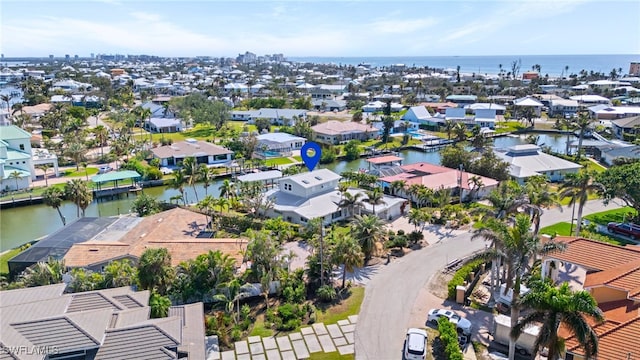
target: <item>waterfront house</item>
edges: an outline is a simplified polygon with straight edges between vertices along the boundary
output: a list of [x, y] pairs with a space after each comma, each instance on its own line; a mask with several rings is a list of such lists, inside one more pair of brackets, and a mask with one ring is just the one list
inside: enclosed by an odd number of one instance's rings
[[402, 116], [402, 120], [420, 124], [435, 125], [432, 114], [428, 111], [426, 107], [422, 105], [417, 106], [413, 106], [408, 109], [406, 113]]
[[639, 134], [640, 122], [640, 115], [638, 116], [627, 117], [611, 121], [613, 133], [619, 139], [624, 140], [624, 134], [635, 135]]
[[622, 119], [622, 118], [638, 116], [640, 115], [640, 107], [636, 106], [611, 106], [600, 104], [589, 107], [590, 114], [599, 120], [609, 120]]
[[[554, 240], [566, 243], [566, 250], [561, 252], [553, 252], [543, 257], [541, 274], [558, 284], [566, 281], [574, 291], [585, 290], [591, 294], [604, 314], [605, 322], [592, 325], [598, 337], [598, 358], [611, 359], [618, 358], [620, 354], [633, 354], [638, 346], [631, 339], [640, 338], [640, 246], [629, 245], [619, 246], [603, 242], [577, 237], [558, 236]], [[565, 343], [567, 355], [574, 359], [583, 359], [584, 354], [578, 340], [562, 326], [559, 335], [566, 339]]]
[[[280, 217], [287, 221], [298, 224], [305, 225], [312, 219], [321, 218], [324, 225], [328, 225], [336, 221], [342, 220], [354, 214], [348, 213], [349, 209], [341, 209], [338, 205], [343, 197], [337, 189], [340, 176], [328, 169], [319, 169], [311, 172], [298, 174], [280, 179], [278, 188], [270, 190], [266, 194], [267, 200], [274, 205], [266, 213], [267, 217]], [[384, 203], [375, 206], [375, 215], [383, 219], [395, 218], [401, 215], [404, 207], [405, 200], [388, 196], [383, 197]], [[361, 214], [373, 213], [373, 206], [364, 201], [359, 211]], [[350, 194], [362, 193], [361, 199], [367, 199], [364, 190], [356, 189], [349, 189]]]
[[195, 157], [198, 164], [219, 165], [230, 163], [232, 159], [233, 152], [225, 148], [208, 142], [191, 139], [187, 139], [183, 141], [176, 142], [172, 144], [151, 149], [153, 158], [159, 158], [161, 166], [179, 166], [186, 157]]
[[[0, 191], [25, 189], [30, 187], [31, 181], [36, 179], [31, 143], [31, 134], [16, 126], [0, 126]], [[45, 162], [54, 164], [57, 170], [57, 158], [53, 158]]]
[[166, 248], [171, 256], [171, 266], [178, 266], [181, 262], [194, 259], [199, 255], [214, 251], [220, 251], [235, 260], [235, 266], [240, 267], [243, 261], [242, 250], [246, 248], [247, 240], [242, 238], [215, 238], [207, 223], [210, 219], [203, 214], [180, 208], [176, 208], [143, 218], [133, 217], [122, 217], [105, 227], [103, 231], [92, 236], [84, 236], [84, 240], [73, 244], [64, 256], [65, 265], [72, 268], [83, 268], [99, 271], [112, 261], [126, 258], [136, 264], [146, 249], [151, 248]]
[[640, 146], [636, 145], [632, 146], [627, 146], [621, 147], [617, 146], [613, 147], [603, 148], [600, 151], [600, 157], [601, 161], [607, 164], [612, 165], [616, 159], [640, 159]]
[[259, 153], [269, 156], [291, 156], [291, 152], [294, 150], [299, 150], [305, 144], [306, 140], [305, 138], [296, 136], [286, 133], [276, 132], [278, 133], [268, 133], [259, 135], [256, 137], [258, 142], [257, 148]]
[[579, 102], [575, 100], [559, 99], [550, 100], [548, 114], [550, 117], [554, 117], [558, 115], [565, 117], [572, 117], [577, 113], [579, 109]]
[[[471, 195], [476, 199], [484, 198], [488, 195], [490, 191], [496, 188], [498, 184], [497, 180], [482, 176], [477, 175], [458, 169], [453, 169], [424, 162], [419, 163], [383, 168], [378, 171], [378, 183], [382, 188], [385, 194], [390, 194], [408, 199], [413, 201], [417, 201], [415, 195], [408, 194], [406, 190], [412, 185], [423, 185], [432, 190], [449, 189], [453, 195], [462, 193], [463, 200]], [[391, 190], [391, 184], [397, 181], [403, 181], [407, 189], [397, 191]], [[483, 184], [478, 188], [474, 187], [474, 182], [469, 180], [476, 176]]]
[[542, 109], [543, 105], [541, 102], [531, 97], [525, 97], [514, 100], [514, 105], [516, 109], [521, 108], [532, 108], [535, 115], [535, 116], [539, 117], [541, 114]]
[[503, 105], [498, 104], [494, 103], [473, 103], [475, 104], [465, 105], [464, 108], [468, 111], [466, 112], [470, 112], [474, 114], [479, 110], [483, 110], [490, 109], [494, 110], [496, 115], [504, 115], [505, 110], [506, 112], [506, 107]]
[[523, 145], [517, 145], [507, 148], [500, 148], [494, 149], [497, 157], [509, 164], [509, 174], [520, 183], [524, 183], [527, 178], [534, 176], [543, 175], [553, 182], [562, 181], [567, 173], [576, 173], [583, 166], [543, 152], [542, 152], [539, 146], [531, 144], [525, 144]]
[[0, 325], [2, 329], [0, 333], [1, 352], [4, 357], [12, 359], [48, 359], [53, 358], [76, 359], [140, 359], [144, 358], [163, 359], [207, 359], [203, 303], [197, 303], [170, 307], [167, 317], [151, 319], [149, 303], [150, 291], [134, 291], [130, 286], [66, 294], [66, 283], [10, 290], [0, 292]]
[[351, 140], [358, 140], [365, 141], [378, 137], [379, 130], [370, 125], [358, 123], [350, 121], [343, 121], [331, 120], [326, 122], [318, 124], [312, 127], [314, 141], [330, 145], [336, 145], [345, 143]]

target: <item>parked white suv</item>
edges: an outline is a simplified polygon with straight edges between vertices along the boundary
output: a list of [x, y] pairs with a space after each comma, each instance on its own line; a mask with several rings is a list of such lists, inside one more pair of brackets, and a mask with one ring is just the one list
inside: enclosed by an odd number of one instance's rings
[[427, 339], [427, 334], [424, 330], [416, 328], [410, 328], [407, 333], [404, 346], [403, 359], [406, 360], [425, 360], [427, 345], [426, 346]]
[[431, 309], [428, 314], [427, 322], [430, 322], [436, 326], [440, 317], [444, 317], [448, 318], [450, 322], [454, 323], [456, 326], [458, 331], [466, 335], [470, 335], [471, 331], [471, 322], [466, 319], [461, 317], [453, 311], [444, 309]]

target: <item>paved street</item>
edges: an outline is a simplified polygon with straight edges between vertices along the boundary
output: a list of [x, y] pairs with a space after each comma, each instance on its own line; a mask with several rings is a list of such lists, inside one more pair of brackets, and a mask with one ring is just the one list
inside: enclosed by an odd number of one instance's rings
[[[429, 281], [447, 262], [481, 249], [485, 246], [483, 241], [471, 241], [471, 232], [457, 233], [455, 237], [425, 231], [425, 236], [430, 244], [427, 248], [415, 251], [396, 261], [381, 268], [376, 276], [367, 284], [365, 296], [360, 312], [355, 334], [355, 347], [356, 359], [369, 360], [400, 359], [406, 329], [411, 326], [423, 326], [428, 308], [443, 306], [443, 300], [431, 295], [428, 290]], [[571, 219], [571, 207], [567, 208], [546, 210], [541, 219], [541, 226], [546, 226]], [[613, 202], [605, 207], [600, 200], [592, 200], [585, 205], [583, 215], [620, 207], [619, 202]], [[472, 311], [465, 309], [463, 315], [471, 317], [476, 324], [489, 322], [490, 318], [485, 313]]]

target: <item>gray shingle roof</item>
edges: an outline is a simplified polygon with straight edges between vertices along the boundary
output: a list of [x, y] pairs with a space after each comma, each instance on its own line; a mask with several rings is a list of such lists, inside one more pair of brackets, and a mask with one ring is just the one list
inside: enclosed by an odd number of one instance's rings
[[66, 352], [76, 350], [94, 348], [99, 346], [100, 342], [91, 337], [75, 324], [65, 317], [51, 319], [41, 320], [10, 324], [10, 325], [34, 345], [39, 346], [55, 348], [61, 352]]
[[123, 310], [121, 308], [102, 294], [95, 292], [93, 293], [82, 293], [72, 295], [72, 300], [67, 310], [69, 312], [83, 311], [101, 308], [111, 308], [115, 310]]
[[60, 297], [66, 288], [66, 284], [62, 283], [58, 284], [19, 289], [8, 291], [0, 291], [0, 307], [4, 307], [23, 304], [30, 302], [34, 302], [42, 300]]
[[96, 355], [95, 359], [106, 360], [137, 359], [141, 360], [146, 359], [154, 360], [159, 359], [175, 359], [176, 357], [162, 348], [176, 348], [179, 342], [173, 339], [156, 327], [152, 325], [145, 325], [136, 327], [111, 330], [107, 330], [104, 343]]
[[137, 300], [128, 295], [118, 295], [113, 297], [116, 300], [130, 309], [142, 307], [144, 305], [140, 304]]

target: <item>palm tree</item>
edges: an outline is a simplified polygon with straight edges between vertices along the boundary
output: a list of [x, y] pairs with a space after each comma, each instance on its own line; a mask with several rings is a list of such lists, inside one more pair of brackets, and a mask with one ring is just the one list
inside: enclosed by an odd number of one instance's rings
[[384, 194], [380, 188], [378, 187], [377, 187], [372, 190], [366, 192], [367, 197], [366, 202], [372, 205], [372, 210], [374, 215], [376, 214], [375, 207], [376, 205], [385, 204], [384, 198]]
[[576, 202], [578, 205], [578, 211], [576, 219], [577, 223], [576, 225], [575, 236], [579, 236], [581, 230], [583, 209], [588, 199], [589, 194], [593, 192], [602, 191], [603, 187], [599, 184], [595, 183], [594, 180], [596, 175], [595, 171], [582, 170], [577, 173], [571, 173], [566, 175], [566, 181], [560, 188], [560, 198], [570, 197], [569, 206], [575, 206]]
[[86, 148], [82, 143], [78, 142], [70, 142], [64, 152], [67, 156], [71, 157], [74, 161], [76, 166], [76, 171], [80, 171], [79, 170], [80, 163], [84, 156], [86, 152]]
[[169, 298], [161, 295], [154, 291], [152, 291], [149, 298], [149, 302], [150, 312], [151, 318], [162, 318], [168, 316], [170, 305], [171, 307], [171, 302]]
[[184, 186], [187, 182], [187, 178], [186, 177], [183, 169], [177, 169], [177, 170], [173, 172], [174, 177], [173, 178], [169, 183], [169, 187], [173, 189], [177, 189], [180, 193], [180, 197], [182, 200], [184, 205], [186, 206], [187, 200], [185, 196], [184, 187]]
[[211, 169], [205, 164], [204, 163], [199, 165], [198, 170], [198, 176], [203, 183], [203, 186], [205, 190], [205, 196], [208, 195], [208, 188], [213, 180], [213, 168]]
[[582, 146], [584, 135], [588, 129], [592, 126], [594, 120], [590, 118], [587, 112], [581, 112], [578, 117], [574, 124], [576, 129], [579, 130], [579, 138], [578, 147], [576, 155], [576, 161], [580, 161]]
[[80, 217], [80, 210], [82, 210], [82, 216], [85, 217], [85, 211], [93, 199], [93, 193], [88, 187], [86, 182], [79, 179], [74, 179], [67, 182], [64, 188], [66, 198], [72, 201], [77, 207], [77, 216]]
[[171, 256], [166, 248], [149, 248], [144, 251], [141, 256], [138, 265], [138, 276], [139, 284], [142, 289], [156, 291], [161, 295], [165, 295], [175, 276], [174, 269], [171, 265]]
[[10, 102], [13, 97], [13, 95], [9, 94], [1, 94], [0, 96], [0, 100], [6, 103], [7, 111], [10, 112], [11, 110], [11, 106]]
[[346, 209], [347, 215], [347, 219], [353, 216], [355, 212], [355, 208], [359, 209], [363, 206], [361, 198], [363, 194], [359, 192], [353, 194], [348, 192], [344, 192], [342, 198], [338, 204], [337, 203], [338, 207], [342, 209]]
[[390, 185], [391, 194], [394, 195], [395, 195], [401, 191], [404, 191], [406, 187], [406, 181], [404, 180], [394, 180]]
[[561, 204], [558, 197], [558, 193], [550, 189], [546, 176], [535, 176], [528, 179], [524, 188], [527, 198], [527, 203], [522, 206], [528, 211], [534, 225], [534, 234], [537, 236], [539, 232], [541, 215], [543, 214], [543, 209], [557, 206], [562, 210]]
[[125, 286], [130, 286], [135, 284], [137, 277], [137, 268], [133, 266], [131, 261], [128, 259], [122, 259], [124, 260], [112, 261], [104, 268], [104, 284], [106, 288], [113, 288]]
[[423, 225], [426, 219], [426, 214], [423, 209], [417, 208], [411, 208], [408, 215], [408, 221], [409, 223], [414, 225], [415, 229], [415, 231], [418, 231], [418, 227]]
[[205, 212], [206, 222], [206, 228], [210, 228], [211, 221], [210, 223], [209, 218], [209, 217], [213, 218], [212, 211], [212, 209], [216, 200], [213, 196], [209, 195], [206, 195], [204, 199], [199, 201], [196, 205], [197, 208]]
[[233, 198], [237, 196], [237, 191], [235, 183], [227, 179], [225, 179], [219, 188], [220, 192], [220, 197], [224, 197], [228, 199]]
[[102, 125], [98, 125], [93, 129], [96, 139], [99, 143], [101, 152], [101, 158], [104, 157], [104, 145], [108, 138], [108, 132], [107, 128]]
[[522, 300], [522, 305], [533, 310], [513, 327], [511, 335], [517, 338], [530, 324], [541, 323], [540, 335], [536, 343], [536, 351], [543, 346], [547, 347], [548, 351], [547, 359], [557, 359], [564, 351], [564, 340], [557, 335], [560, 325], [567, 329], [573, 334], [584, 350], [585, 359], [596, 358], [598, 351], [598, 337], [587, 318], [598, 323], [604, 321], [604, 317], [596, 302], [590, 293], [584, 290], [573, 292], [566, 282], [557, 287], [545, 282], [540, 281], [531, 286], [531, 292], [524, 296]]
[[22, 173], [19, 171], [15, 170], [10, 173], [9, 172], [8, 178], [10, 179], [14, 179], [15, 181], [15, 189], [16, 191], [19, 190], [19, 185], [18, 181], [23, 177]]
[[[515, 218], [512, 227], [498, 220], [489, 221], [485, 226], [476, 231], [472, 238], [481, 237], [497, 245], [498, 249], [504, 254], [507, 268], [506, 286], [505, 291], [512, 290], [511, 311], [511, 328], [515, 327], [518, 321], [520, 312], [520, 295], [522, 278], [530, 264], [531, 260], [539, 254], [543, 254], [565, 248], [562, 244], [551, 241], [541, 244], [538, 237], [533, 234], [530, 229], [531, 223], [530, 217], [525, 214], [518, 214]], [[509, 358], [513, 359], [515, 355], [515, 339], [511, 338], [509, 346]]]
[[453, 121], [449, 119], [446, 119], [444, 123], [445, 132], [446, 132], [448, 140], [451, 140], [451, 135], [455, 126]]
[[48, 187], [48, 170], [52, 167], [48, 164], [43, 164], [38, 166], [38, 168], [42, 170], [44, 172], [45, 186]]
[[342, 283], [342, 288], [345, 288], [346, 274], [348, 272], [353, 272], [355, 268], [363, 265], [364, 255], [358, 243], [354, 238], [347, 234], [346, 236], [337, 237], [337, 241], [334, 245], [332, 253], [332, 258], [334, 263], [343, 266]]
[[375, 252], [377, 243], [384, 241], [385, 235], [385, 224], [376, 215], [363, 215], [365, 216], [356, 215], [351, 225], [351, 228], [353, 232], [353, 237], [359, 240], [363, 252], [365, 256], [365, 261], [368, 261]]
[[61, 212], [60, 207], [62, 204], [64, 197], [64, 192], [58, 187], [48, 187], [42, 194], [44, 204], [53, 208], [56, 209], [64, 226], [66, 226], [66, 220]]
[[221, 197], [215, 199], [214, 204], [220, 208], [220, 212], [224, 212], [223, 211], [226, 206], [228, 210], [230, 210], [229, 207], [230, 202], [228, 199]]
[[467, 138], [466, 130], [466, 126], [463, 123], [459, 122], [454, 125], [453, 130], [454, 133], [457, 141], [465, 141]]
[[475, 200], [476, 196], [478, 192], [484, 185], [481, 177], [476, 175], [472, 175], [468, 180], [467, 183], [470, 187], [469, 195], [469, 200], [471, 201]]
[[50, 258], [45, 262], [41, 261], [32, 266], [28, 267], [21, 276], [23, 283], [28, 287], [42, 286], [60, 283], [64, 280], [62, 278], [65, 271], [64, 260], [59, 260]]
[[187, 182], [193, 189], [196, 198], [196, 202], [199, 201], [197, 193], [195, 186], [199, 178], [199, 167], [195, 157], [188, 157], [183, 160], [182, 165], [181, 165], [185, 173], [188, 177]]

